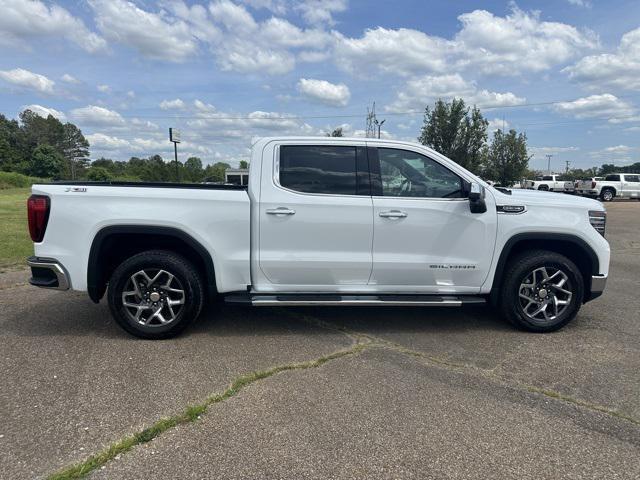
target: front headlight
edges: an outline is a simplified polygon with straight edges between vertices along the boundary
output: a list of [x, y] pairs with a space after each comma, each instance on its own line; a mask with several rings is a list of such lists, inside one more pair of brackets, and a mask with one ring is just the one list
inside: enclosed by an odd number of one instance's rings
[[589, 211], [589, 219], [590, 223], [603, 237], [605, 236], [606, 218], [606, 211]]

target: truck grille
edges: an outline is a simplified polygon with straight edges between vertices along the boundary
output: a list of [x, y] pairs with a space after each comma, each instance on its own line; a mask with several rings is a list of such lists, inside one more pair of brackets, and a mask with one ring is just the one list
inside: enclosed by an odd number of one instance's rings
[[603, 237], [605, 236], [606, 218], [606, 211], [589, 211], [589, 219], [590, 223]]

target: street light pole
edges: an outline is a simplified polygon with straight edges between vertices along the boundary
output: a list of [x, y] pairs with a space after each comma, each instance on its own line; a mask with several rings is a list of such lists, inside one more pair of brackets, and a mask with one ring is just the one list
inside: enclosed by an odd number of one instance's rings
[[385, 119], [380, 122], [379, 123], [377, 121], [375, 122], [378, 123], [378, 133], [378, 139], [380, 139], [381, 135], [381, 128], [382, 124], [387, 120]]

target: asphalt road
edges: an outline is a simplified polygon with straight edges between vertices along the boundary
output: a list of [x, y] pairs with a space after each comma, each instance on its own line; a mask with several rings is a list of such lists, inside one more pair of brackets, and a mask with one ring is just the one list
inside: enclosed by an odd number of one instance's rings
[[[609, 203], [608, 237], [614, 251], [607, 293], [582, 309], [577, 319], [562, 331], [542, 336], [511, 330], [488, 308], [440, 310], [415, 309], [251, 309], [226, 307], [211, 312], [179, 339], [157, 342], [136, 340], [124, 333], [111, 321], [106, 304], [94, 305], [82, 294], [39, 290], [27, 286], [25, 272], [0, 274], [0, 478], [39, 478], [87, 458], [110, 445], [227, 388], [241, 374], [287, 364], [287, 370], [256, 380], [235, 394], [212, 405], [194, 421], [165, 430], [150, 442], [140, 444], [98, 467], [91, 475], [97, 478], [557, 478], [640, 478], [640, 319], [638, 293], [640, 278], [640, 204], [636, 202]], [[348, 353], [336, 358], [327, 355], [347, 349]], [[299, 364], [320, 358], [319, 364]]]

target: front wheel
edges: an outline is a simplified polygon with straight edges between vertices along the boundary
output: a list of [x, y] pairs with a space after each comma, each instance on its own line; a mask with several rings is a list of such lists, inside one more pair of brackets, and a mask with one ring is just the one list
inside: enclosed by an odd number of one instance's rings
[[575, 318], [583, 301], [584, 287], [582, 274], [573, 262], [565, 256], [550, 251], [539, 250], [525, 253], [513, 259], [508, 265], [502, 287], [500, 306], [501, 313], [510, 322], [519, 328], [534, 332], [550, 332], [560, 329]]
[[171, 252], [158, 250], [139, 253], [127, 259], [115, 269], [109, 282], [108, 301], [112, 315], [119, 325], [128, 332], [140, 338], [157, 339], [173, 337], [185, 329], [199, 314], [202, 308], [204, 299], [204, 291], [202, 279], [191, 263], [184, 258]]

